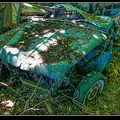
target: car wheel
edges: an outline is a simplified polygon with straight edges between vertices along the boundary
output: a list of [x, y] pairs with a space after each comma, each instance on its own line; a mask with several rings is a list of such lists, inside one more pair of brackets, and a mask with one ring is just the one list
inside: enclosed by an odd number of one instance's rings
[[79, 83], [76, 88], [73, 94], [73, 98], [78, 101], [84, 104], [88, 101], [93, 100], [98, 94], [102, 93], [104, 86], [104, 75], [99, 72], [91, 72], [89, 73], [85, 76], [84, 77]]

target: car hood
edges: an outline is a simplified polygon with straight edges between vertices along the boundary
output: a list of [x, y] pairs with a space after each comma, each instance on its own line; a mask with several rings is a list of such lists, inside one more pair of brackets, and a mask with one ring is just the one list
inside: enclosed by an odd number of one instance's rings
[[100, 44], [102, 42], [107, 39], [105, 34], [100, 32], [84, 23], [75, 24], [64, 20], [53, 20], [48, 19], [50, 20], [42, 20], [38, 22], [30, 22], [25, 25], [26, 26], [22, 28], [18, 27], [5, 33], [5, 34], [0, 35], [0, 59], [15, 66], [15, 67], [19, 67], [24, 70], [30, 71], [31, 72], [35, 72], [39, 74], [42, 74], [48, 77], [56, 79], [60, 78], [75, 64], [82, 58], [90, 51]]

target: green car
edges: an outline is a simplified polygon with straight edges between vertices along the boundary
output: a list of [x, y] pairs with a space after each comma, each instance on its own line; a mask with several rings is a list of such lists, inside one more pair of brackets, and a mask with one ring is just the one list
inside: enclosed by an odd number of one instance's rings
[[[75, 22], [69, 20], [63, 19], [56, 19], [42, 18], [38, 21], [31, 21], [15, 28], [9, 31], [4, 34], [0, 35], [0, 56], [1, 76], [1, 80], [7, 84], [11, 83], [15, 84], [16, 80], [24, 84], [34, 87], [39, 83], [38, 89], [40, 90], [40, 96], [45, 97], [51, 94], [54, 97], [62, 89], [63, 85], [65, 90], [71, 93], [74, 99], [84, 104], [88, 101], [93, 99], [99, 94], [103, 92], [104, 86], [104, 75], [108, 69], [113, 55], [112, 52], [113, 41], [112, 37], [108, 35], [107, 31], [98, 29], [98, 27], [106, 28], [112, 24], [112, 19], [108, 17], [97, 17], [97, 20], [92, 21], [84, 20], [85, 21], [77, 19]], [[103, 23], [98, 23], [98, 20], [101, 19]], [[65, 3], [66, 8], [69, 7]], [[12, 79], [8, 78], [12, 77]], [[6, 76], [3, 75], [6, 74]]]

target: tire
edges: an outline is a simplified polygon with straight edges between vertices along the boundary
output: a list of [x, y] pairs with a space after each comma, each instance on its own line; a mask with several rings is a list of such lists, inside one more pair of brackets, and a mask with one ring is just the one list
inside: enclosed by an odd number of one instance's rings
[[89, 73], [85, 76], [84, 76], [77, 86], [73, 94], [73, 98], [78, 101], [82, 103], [83, 104], [84, 104], [88, 101], [93, 100], [97, 95], [102, 93], [104, 86], [104, 75], [99, 72], [93, 71], [95, 72], [91, 72]]

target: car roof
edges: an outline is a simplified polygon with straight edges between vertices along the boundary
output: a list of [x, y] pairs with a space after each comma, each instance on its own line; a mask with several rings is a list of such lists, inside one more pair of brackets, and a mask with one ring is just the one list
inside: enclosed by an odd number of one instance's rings
[[90, 13], [88, 13], [76, 7], [75, 7], [72, 5], [68, 3], [64, 3], [66, 4], [61, 4], [57, 6], [63, 6], [67, 9], [65, 10], [72, 11], [76, 11], [80, 14], [86, 19], [97, 24], [98, 26], [105, 29], [109, 29], [113, 24], [113, 19], [111, 17], [107, 16], [100, 16]]

